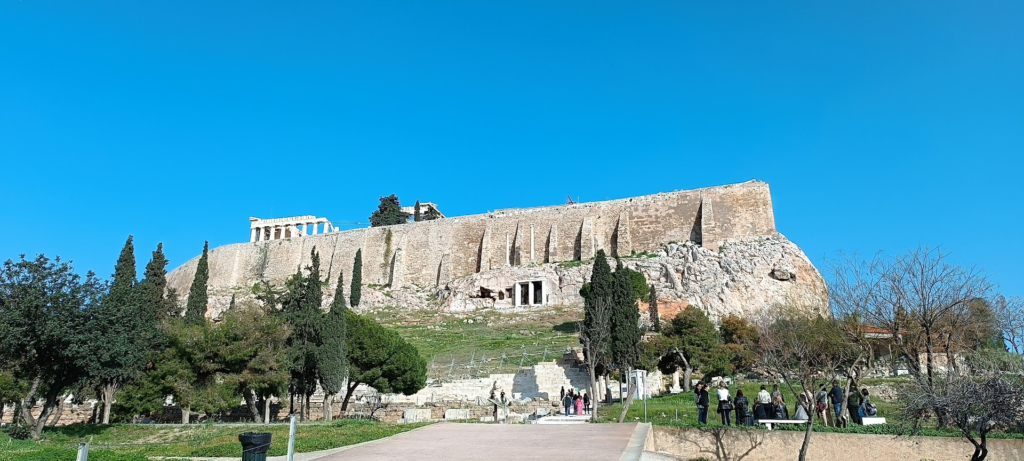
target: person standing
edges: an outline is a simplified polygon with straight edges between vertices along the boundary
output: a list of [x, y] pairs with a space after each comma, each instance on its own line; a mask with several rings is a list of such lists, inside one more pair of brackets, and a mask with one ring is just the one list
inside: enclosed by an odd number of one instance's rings
[[861, 390], [862, 398], [861, 406], [862, 410], [862, 423], [863, 421], [863, 417], [877, 417], [877, 407], [871, 402], [868, 389], [866, 387]]
[[785, 404], [780, 394], [774, 398], [774, 403], [771, 407], [773, 411], [772, 410], [772, 414], [774, 419], [783, 420], [788, 420], [789, 418], [788, 409]]
[[695, 394], [698, 412], [698, 424], [707, 424], [707, 416], [709, 404], [709, 395], [706, 384], [700, 381], [695, 388]]
[[828, 425], [828, 392], [826, 386], [822, 385], [815, 396], [815, 407], [822, 424], [826, 426]]
[[492, 389], [489, 398], [493, 404], [493, 419], [494, 423], [498, 423], [498, 405], [496, 401], [495, 391], [496, 390]]
[[860, 414], [861, 398], [861, 394], [851, 382], [851, 393], [847, 400], [848, 411], [853, 422], [859, 425], [864, 425]]
[[564, 399], [566, 393], [565, 388], [566, 387], [562, 386], [560, 392], [560, 402], [563, 398]]
[[793, 419], [796, 420], [806, 421], [810, 419], [810, 415], [807, 406], [808, 398], [802, 393], [797, 396], [797, 404], [796, 409], [794, 413]]
[[577, 396], [575, 404], [576, 414], [579, 415], [583, 415], [584, 407], [584, 401], [582, 397], [578, 393]]
[[591, 403], [590, 398], [587, 392], [584, 392], [583, 394], [584, 410], [585, 414], [590, 414], [591, 410]]
[[842, 389], [839, 385], [839, 381], [836, 379], [832, 381], [833, 386], [829, 393], [829, 395], [835, 414], [835, 426], [839, 427], [843, 418], [841, 411], [844, 398], [844, 393]]
[[569, 416], [570, 412], [570, 408], [572, 404], [572, 396], [569, 394], [567, 394], [563, 396], [562, 400], [562, 404], [564, 407], [564, 412], [565, 416]]
[[731, 425], [731, 415], [733, 408], [729, 391], [724, 380], [721, 380], [717, 391], [718, 403], [717, 411], [721, 417], [722, 424], [726, 426]]
[[736, 424], [745, 426], [750, 424], [749, 400], [744, 395], [742, 389], [738, 389], [733, 405], [736, 412]]

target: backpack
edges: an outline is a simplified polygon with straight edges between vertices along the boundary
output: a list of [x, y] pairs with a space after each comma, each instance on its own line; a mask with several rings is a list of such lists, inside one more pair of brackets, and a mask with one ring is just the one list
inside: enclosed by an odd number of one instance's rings
[[819, 401], [816, 403], [816, 407], [818, 411], [818, 412], [822, 412], [826, 410], [827, 407], [825, 403], [821, 401]]
[[739, 413], [743, 415], [745, 415], [749, 414], [748, 411], [748, 402], [745, 400], [741, 400], [737, 402], [736, 403], [736, 408]]
[[873, 417], [877, 415], [877, 408], [875, 404], [871, 402], [868, 402], [863, 405], [864, 412], [866, 416]]

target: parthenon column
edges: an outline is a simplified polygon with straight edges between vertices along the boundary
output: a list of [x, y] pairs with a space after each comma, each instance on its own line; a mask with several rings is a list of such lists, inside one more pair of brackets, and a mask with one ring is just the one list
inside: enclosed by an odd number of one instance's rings
[[319, 223], [315, 222], [311, 223], [313, 227], [312, 230], [312, 234], [310, 235], [317, 235], [319, 232]]
[[257, 230], [256, 228], [252, 228], [251, 230], [250, 243], [256, 242], [257, 234]]

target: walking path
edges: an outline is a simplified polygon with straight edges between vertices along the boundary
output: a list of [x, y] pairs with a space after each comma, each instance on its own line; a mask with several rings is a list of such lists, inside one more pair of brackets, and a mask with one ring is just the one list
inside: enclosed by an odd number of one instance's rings
[[650, 426], [643, 424], [608, 424], [524, 425], [439, 423], [386, 438], [335, 451], [315, 459], [319, 461], [384, 461], [388, 460], [459, 461], [505, 459], [526, 460], [539, 460], [556, 459], [566, 461], [640, 461], [643, 455], [643, 449]]

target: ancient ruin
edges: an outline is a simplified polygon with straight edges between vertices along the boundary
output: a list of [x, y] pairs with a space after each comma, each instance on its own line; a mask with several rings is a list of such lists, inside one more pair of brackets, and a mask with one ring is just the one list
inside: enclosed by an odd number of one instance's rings
[[[360, 309], [386, 305], [459, 311], [493, 308], [521, 309], [550, 304], [580, 303], [579, 288], [589, 277], [590, 261], [599, 249], [644, 273], [650, 282], [656, 284], [669, 312], [694, 304], [716, 317], [730, 311], [745, 315], [789, 299], [823, 307], [828, 301], [823, 279], [799, 248], [776, 231], [769, 185], [755, 180], [737, 184], [613, 200], [531, 208], [497, 210], [489, 213], [342, 231], [333, 228], [327, 219], [308, 216], [262, 220], [250, 217], [250, 242], [221, 246], [210, 250], [209, 313], [214, 316], [227, 307], [232, 294], [240, 298], [252, 297], [250, 287], [263, 280], [279, 287], [295, 271], [309, 264], [310, 250], [315, 247], [320, 254], [323, 272], [332, 286], [324, 292], [333, 293], [339, 271], [350, 272], [356, 251], [362, 249], [364, 294]], [[169, 286], [181, 294], [188, 293], [198, 259], [192, 259], [168, 274]]]

